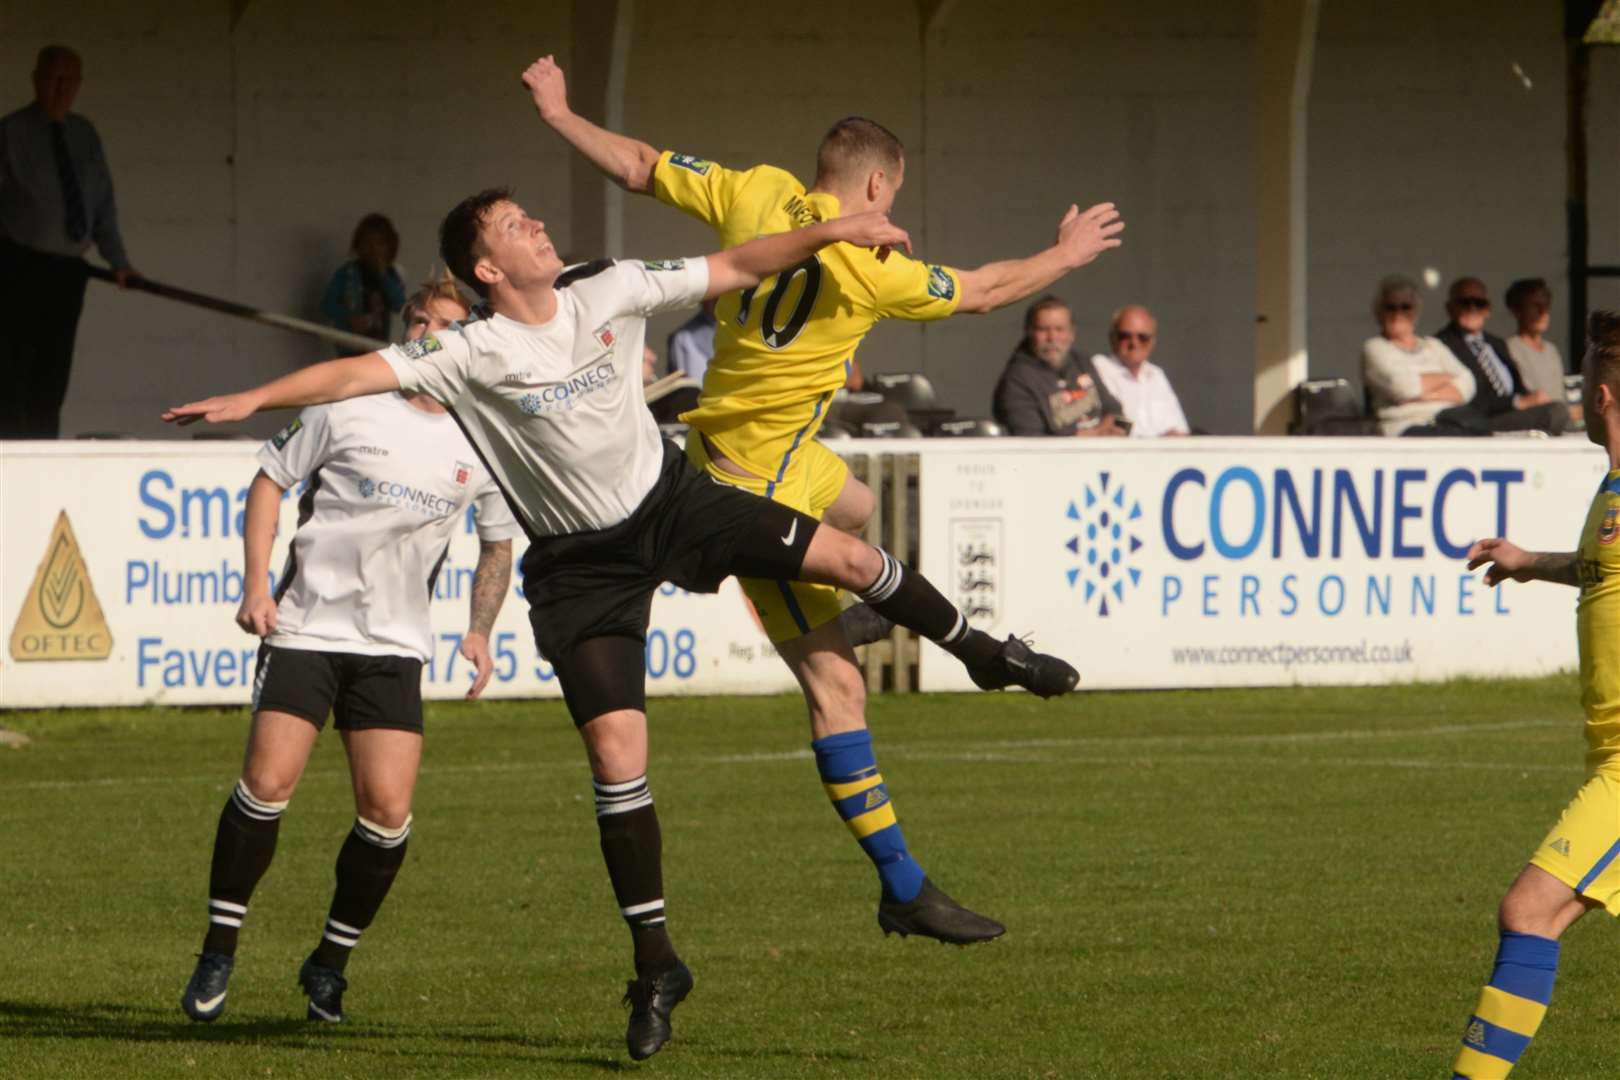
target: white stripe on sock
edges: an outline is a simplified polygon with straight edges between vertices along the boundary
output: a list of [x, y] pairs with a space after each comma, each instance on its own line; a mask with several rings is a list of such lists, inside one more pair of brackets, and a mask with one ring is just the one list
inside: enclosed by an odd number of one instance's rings
[[605, 783], [593, 780], [593, 786], [598, 793], [605, 794], [615, 794], [624, 793], [646, 784], [647, 778], [643, 776], [626, 782], [618, 783]]
[[333, 929], [342, 933], [357, 936], [364, 932], [362, 929], [353, 927], [334, 919], [329, 918], [326, 925], [329, 929]]
[[599, 801], [596, 806], [596, 815], [600, 817], [623, 813], [653, 805], [653, 799], [650, 792], [640, 797], [626, 802], [605, 803]]
[[223, 915], [211, 913], [209, 917], [209, 922], [231, 927], [240, 928], [243, 921], [239, 918]]
[[209, 905], [222, 911], [238, 915], [245, 915], [248, 906], [211, 898], [209, 901]]
[[953, 644], [965, 637], [969, 630], [969, 626], [964, 615], [958, 610], [957, 620], [951, 631], [942, 639], [942, 643]]
[[344, 947], [353, 948], [358, 944], [359, 937], [348, 938], [334, 933], [328, 929], [323, 935], [324, 938]]
[[621, 908], [622, 915], [629, 917], [656, 910], [661, 910], [664, 906], [663, 897], [653, 901]]

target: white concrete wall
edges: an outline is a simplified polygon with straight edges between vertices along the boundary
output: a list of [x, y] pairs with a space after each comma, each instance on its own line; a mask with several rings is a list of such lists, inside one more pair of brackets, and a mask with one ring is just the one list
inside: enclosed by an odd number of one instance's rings
[[1419, 332], [1433, 333], [1448, 321], [1443, 309], [1446, 286], [1457, 276], [1482, 277], [1495, 300], [1490, 329], [1506, 337], [1517, 327], [1501, 299], [1509, 282], [1520, 277], [1544, 276], [1556, 294], [1550, 334], [1567, 357], [1565, 186], [1566, 70], [1561, 4], [1494, 0], [1414, 4], [1397, 0], [1323, 0], [1310, 108], [1309, 159], [1309, 339], [1312, 375], [1359, 377], [1359, 343], [1378, 331], [1369, 310], [1377, 280], [1385, 274], [1402, 273], [1421, 283], [1430, 271], [1439, 283], [1425, 290]]
[[[1055, 288], [1078, 312], [1082, 346], [1101, 349], [1107, 313], [1124, 302], [1144, 302], [1160, 313], [1160, 359], [1180, 388], [1194, 422], [1218, 432], [1247, 430], [1253, 364], [1254, 16], [1250, 5], [1161, 0], [952, 5], [940, 30], [926, 38], [911, 0], [828, 0], [811, 20], [793, 10], [647, 0], [637, 3], [625, 125], [647, 140], [743, 165], [766, 160], [809, 174], [819, 133], [843, 114], [866, 113], [895, 128], [911, 150], [898, 216], [927, 258], [967, 266], [1040, 248], [1069, 201], [1116, 200], [1128, 218], [1127, 246]], [[432, 269], [437, 219], [459, 196], [488, 183], [512, 182], [568, 250], [569, 168], [560, 142], [539, 126], [515, 77], [529, 58], [548, 50], [571, 64], [569, 3], [502, 0], [463, 10], [405, 0], [389, 9], [298, 0], [0, 3], [0, 110], [25, 103], [33, 53], [45, 40], [69, 41], [86, 56], [80, 111], [97, 122], [115, 171], [126, 240], [137, 266], [157, 278], [308, 317], [363, 212], [388, 212], [403, 234], [401, 262], [413, 280]], [[1511, 277], [1539, 273], [1563, 288], [1563, 48], [1558, 5], [1489, 0], [1410, 4], [1389, 0], [1323, 0], [1310, 119], [1310, 340], [1314, 373], [1354, 373], [1372, 283], [1384, 272], [1480, 273], [1498, 293]], [[259, 380], [328, 354], [321, 344], [92, 284], [63, 428], [162, 435], [155, 413], [171, 401]], [[989, 391], [1019, 332], [1019, 310], [925, 326], [880, 326], [860, 355], [868, 371], [925, 370], [962, 414], [987, 414]], [[1620, 49], [1594, 64], [1593, 260], [1620, 260]], [[647, 199], [626, 200], [626, 246], [639, 255], [694, 253], [710, 246], [704, 229]], [[1593, 299], [1620, 305], [1620, 282], [1596, 285]], [[654, 324], [655, 348], [679, 319]]]

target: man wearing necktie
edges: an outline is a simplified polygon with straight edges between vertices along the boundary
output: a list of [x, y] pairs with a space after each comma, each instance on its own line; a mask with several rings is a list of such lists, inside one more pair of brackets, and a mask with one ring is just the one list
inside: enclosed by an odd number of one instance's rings
[[1475, 377], [1476, 391], [1470, 405], [1483, 416], [1492, 431], [1538, 430], [1559, 435], [1568, 424], [1568, 408], [1561, 403], [1551, 401], [1545, 393], [1527, 389], [1503, 339], [1484, 331], [1491, 307], [1487, 288], [1478, 278], [1466, 277], [1454, 281], [1449, 288], [1446, 309], [1452, 321], [1435, 335]]
[[46, 439], [57, 438], [87, 277], [82, 254], [93, 241], [123, 286], [134, 274], [119, 234], [111, 177], [97, 133], [88, 119], [69, 112], [82, 82], [81, 58], [67, 46], [51, 45], [40, 50], [33, 74], [35, 100], [0, 119], [0, 307], [16, 316], [0, 339], [0, 372], [7, 389], [0, 397], [0, 439]]

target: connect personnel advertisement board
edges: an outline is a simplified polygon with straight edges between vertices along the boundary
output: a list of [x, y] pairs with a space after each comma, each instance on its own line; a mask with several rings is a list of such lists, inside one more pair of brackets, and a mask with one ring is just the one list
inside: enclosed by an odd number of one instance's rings
[[[1039, 648], [1065, 656], [1082, 671], [1082, 686], [1128, 688], [1380, 683], [1468, 676], [1538, 675], [1576, 666], [1575, 589], [1539, 583], [1486, 587], [1463, 558], [1474, 539], [1505, 534], [1529, 549], [1573, 551], [1594, 492], [1607, 471], [1606, 455], [1577, 436], [1560, 439], [1231, 439], [1095, 440], [1093, 447], [1051, 447], [1052, 440], [979, 440], [930, 445], [920, 474], [921, 568], [967, 611], [973, 624], [998, 635], [1030, 634]], [[959, 664], [930, 644], [919, 661], [924, 690], [971, 689]]]

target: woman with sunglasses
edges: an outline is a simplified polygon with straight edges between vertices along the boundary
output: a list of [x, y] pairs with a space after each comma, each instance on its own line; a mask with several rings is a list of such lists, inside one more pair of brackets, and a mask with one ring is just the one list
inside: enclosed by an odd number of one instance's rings
[[1395, 274], [1380, 281], [1371, 309], [1380, 333], [1363, 342], [1361, 365], [1370, 408], [1383, 435], [1485, 434], [1483, 422], [1465, 407], [1476, 391], [1475, 377], [1439, 339], [1418, 335], [1415, 324], [1422, 305], [1416, 283]]

